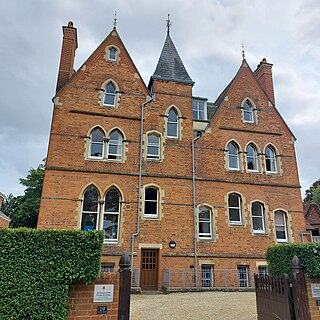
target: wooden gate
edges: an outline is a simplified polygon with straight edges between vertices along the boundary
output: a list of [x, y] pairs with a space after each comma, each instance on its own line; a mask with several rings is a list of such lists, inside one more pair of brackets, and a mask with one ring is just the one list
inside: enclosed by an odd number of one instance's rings
[[158, 288], [158, 253], [159, 251], [155, 249], [142, 249], [141, 252], [141, 278], [140, 285], [142, 290], [157, 290]]
[[278, 278], [265, 275], [261, 275], [255, 274], [254, 279], [255, 279], [256, 297], [258, 320], [273, 320], [278, 319], [295, 320], [293, 299], [288, 276], [286, 275]]

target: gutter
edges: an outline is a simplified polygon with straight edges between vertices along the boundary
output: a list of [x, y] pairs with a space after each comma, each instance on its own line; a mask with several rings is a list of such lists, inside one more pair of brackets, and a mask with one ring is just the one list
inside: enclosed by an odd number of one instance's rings
[[[144, 117], [144, 109], [147, 104], [151, 102], [155, 101], [155, 96], [153, 93], [148, 99], [148, 100], [141, 104], [141, 112], [140, 133], [140, 147], [139, 164], [139, 168], [138, 189], [138, 201], [137, 222], [137, 227], [136, 231], [132, 234], [131, 239], [131, 272], [133, 271], [134, 249], [134, 245], [135, 237], [139, 236], [140, 230], [140, 222], [141, 200], [141, 192], [142, 176], [143, 144], [143, 139]], [[132, 275], [133, 277], [133, 272]]]
[[195, 141], [199, 139], [202, 136], [197, 136], [199, 137], [195, 137], [192, 141], [192, 183], [193, 203], [193, 210], [194, 230], [194, 264], [195, 282], [197, 289], [199, 286], [198, 268], [197, 259], [197, 217], [196, 202], [196, 198], [195, 177], [195, 156], [194, 145]]

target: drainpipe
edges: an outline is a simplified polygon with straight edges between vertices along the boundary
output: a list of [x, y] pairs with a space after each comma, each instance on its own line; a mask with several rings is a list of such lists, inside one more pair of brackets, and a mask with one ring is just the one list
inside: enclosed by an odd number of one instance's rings
[[131, 239], [131, 267], [132, 277], [133, 275], [133, 263], [134, 243], [135, 237], [139, 236], [140, 230], [140, 218], [141, 204], [140, 200], [141, 194], [142, 170], [143, 147], [143, 137], [144, 115], [144, 109], [147, 104], [154, 101], [155, 99], [155, 94], [152, 94], [148, 99], [148, 100], [141, 104], [141, 113], [140, 134], [140, 146], [139, 165], [139, 169], [138, 190], [138, 202], [137, 223], [137, 227], [136, 231], [132, 234]]
[[196, 203], [196, 199], [195, 178], [195, 158], [194, 145], [195, 141], [199, 139], [202, 136], [196, 136], [192, 141], [192, 182], [193, 202], [193, 208], [194, 228], [194, 267], [195, 277], [196, 287], [199, 287], [198, 269], [197, 258], [197, 220]]

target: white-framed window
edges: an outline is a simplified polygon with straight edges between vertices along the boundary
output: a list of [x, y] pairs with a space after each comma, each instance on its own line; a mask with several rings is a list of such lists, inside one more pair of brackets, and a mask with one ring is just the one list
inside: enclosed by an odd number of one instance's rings
[[115, 264], [113, 263], [101, 263], [101, 266], [100, 271], [103, 272], [114, 272], [115, 270], [114, 271], [115, 267]]
[[146, 189], [145, 187], [144, 202], [144, 215], [148, 217], [158, 218], [159, 204], [159, 192], [157, 188], [153, 187], [147, 187]]
[[210, 208], [206, 207], [207, 206], [203, 206], [199, 208], [198, 225], [199, 238], [202, 239], [212, 239], [212, 216]]
[[202, 287], [214, 287], [214, 270], [212, 265], [201, 265], [202, 284]]
[[229, 223], [232, 224], [242, 224], [241, 202], [241, 197], [239, 194], [235, 193], [230, 193], [228, 196], [228, 205], [229, 219]]
[[286, 214], [285, 212], [281, 210], [277, 210], [276, 212], [275, 210], [274, 222], [275, 220], [275, 228], [276, 238], [277, 242], [288, 242], [287, 226], [286, 219]]
[[174, 107], [169, 110], [167, 124], [167, 137], [170, 138], [178, 138], [179, 134], [179, 128], [178, 115]]
[[206, 101], [201, 100], [197, 100], [193, 99], [192, 108], [193, 120], [207, 120], [207, 106]]
[[90, 137], [89, 157], [89, 158], [102, 159], [104, 155], [104, 133], [102, 129], [98, 128], [94, 128], [91, 132]]
[[107, 106], [115, 107], [116, 105], [116, 89], [113, 83], [111, 81], [105, 86], [104, 91], [104, 95], [103, 104]]
[[249, 267], [247, 266], [237, 266], [238, 280], [238, 286], [241, 287], [249, 287]]
[[259, 171], [258, 158], [258, 153], [256, 147], [251, 143], [247, 146], [246, 150], [247, 168], [248, 171], [253, 172], [257, 172]]
[[264, 206], [262, 203], [258, 202], [253, 202], [251, 206], [252, 220], [253, 232], [256, 233], [265, 233], [265, 219]]
[[265, 158], [266, 172], [269, 173], [277, 173], [277, 166], [276, 153], [274, 148], [270, 145], [268, 145], [265, 149]]
[[228, 167], [229, 170], [240, 170], [239, 153], [239, 149], [238, 145], [234, 142], [233, 141], [229, 143], [227, 147]]
[[112, 47], [108, 49], [108, 60], [111, 61], [117, 61], [117, 56], [118, 50], [114, 47]]
[[258, 266], [258, 274], [262, 276], [265, 276], [269, 274], [268, 269], [268, 267], [266, 266]]
[[81, 230], [89, 231], [90, 230], [94, 230], [98, 228], [97, 224], [99, 213], [99, 194], [97, 190], [94, 186], [89, 186], [85, 191], [83, 197], [82, 207], [81, 224]]
[[244, 102], [243, 107], [243, 116], [244, 122], [250, 123], [254, 123], [255, 121], [254, 109], [250, 101], [248, 99]]
[[118, 130], [114, 130], [109, 134], [108, 149], [107, 156], [108, 160], [114, 160], [121, 161], [122, 159], [122, 151], [123, 137], [120, 131]]
[[118, 242], [119, 238], [119, 234], [120, 212], [120, 207], [121, 197], [119, 191], [114, 186], [106, 192], [104, 208], [103, 222], [104, 238], [105, 242]]
[[147, 135], [147, 149], [146, 158], [149, 159], [156, 160], [160, 160], [160, 143], [161, 139], [159, 135], [154, 133], [151, 133]]

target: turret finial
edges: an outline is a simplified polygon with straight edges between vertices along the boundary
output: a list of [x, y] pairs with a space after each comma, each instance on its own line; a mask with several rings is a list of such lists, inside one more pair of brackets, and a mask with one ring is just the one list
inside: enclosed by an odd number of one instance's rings
[[168, 19], [166, 21], [167, 30], [167, 34], [171, 33], [170, 32], [170, 28], [172, 25], [172, 23], [170, 19], [170, 14], [168, 14]]
[[242, 42], [242, 57], [244, 61], [245, 59], [245, 54], [244, 45]]
[[116, 29], [117, 23], [117, 17], [116, 10], [114, 16], [113, 25], [114, 29]]

